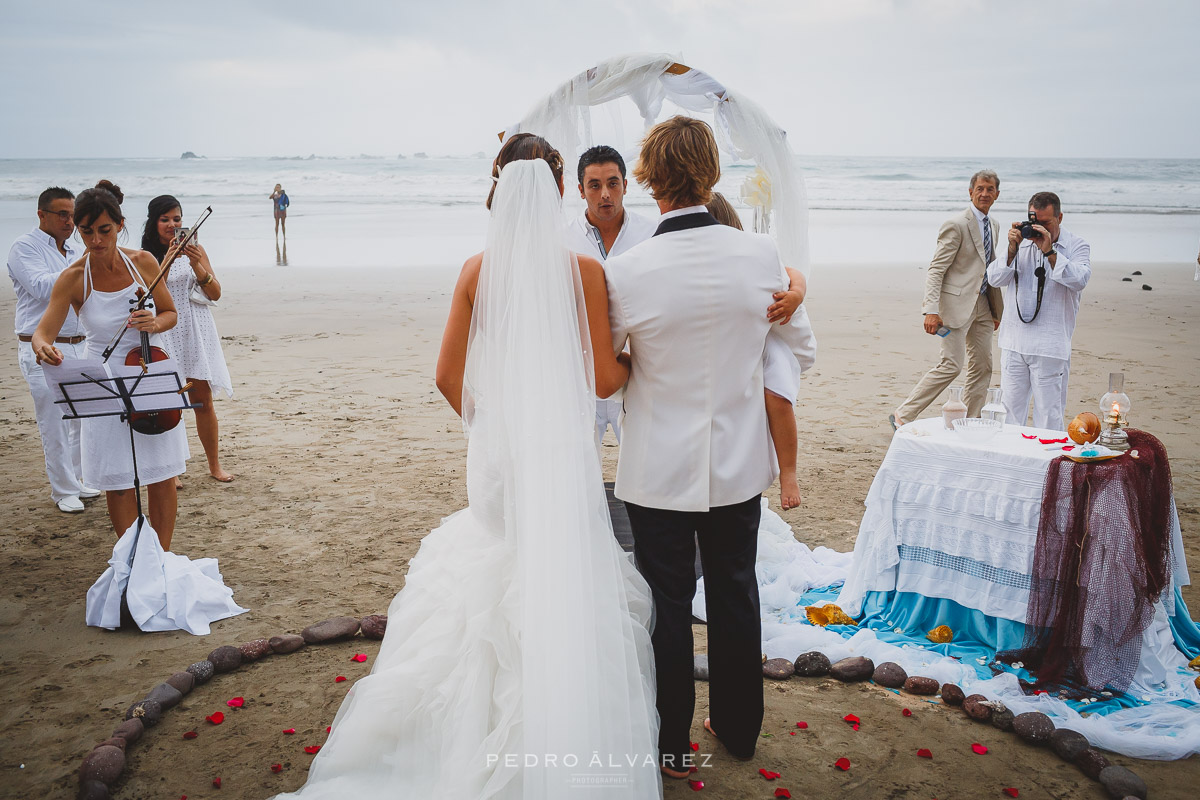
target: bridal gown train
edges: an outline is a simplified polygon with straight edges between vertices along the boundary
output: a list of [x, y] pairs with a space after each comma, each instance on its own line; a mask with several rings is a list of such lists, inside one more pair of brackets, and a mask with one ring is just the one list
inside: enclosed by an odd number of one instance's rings
[[[532, 240], [556, 243], [558, 193], [545, 162], [516, 161], [506, 166], [495, 196], [490, 233], [474, 307], [466, 380], [470, 396], [463, 415], [469, 424], [467, 464], [468, 507], [450, 516], [425, 538], [389, 611], [388, 629], [371, 673], [353, 686], [334, 720], [328, 740], [311, 765], [307, 784], [290, 798], [470, 798], [564, 798], [579, 788], [604, 797], [660, 797], [649, 588], [613, 539], [593, 437], [594, 395], [589, 388], [577, 313], [578, 281], [566, 248], [516, 257], [529, 240], [513, 242], [503, 231], [547, 217], [544, 232], [534, 226]], [[553, 190], [554, 213], [540, 205]]]

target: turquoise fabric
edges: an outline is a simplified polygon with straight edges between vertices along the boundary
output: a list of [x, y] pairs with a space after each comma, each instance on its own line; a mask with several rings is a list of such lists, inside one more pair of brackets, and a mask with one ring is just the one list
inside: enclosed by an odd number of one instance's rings
[[[872, 629], [880, 640], [899, 646], [907, 644], [957, 659], [985, 679], [993, 676], [990, 666], [998, 652], [1018, 649], [1023, 645], [1026, 626], [1022, 623], [992, 617], [949, 600], [926, 597], [915, 593], [891, 591], [866, 593], [863, 604], [863, 614], [858, 626], [830, 626], [826, 629], [848, 638], [862, 628]], [[1180, 592], [1175, 589], [1176, 614], [1169, 622], [1177, 646], [1191, 658], [1200, 653], [1200, 629], [1191, 619]], [[1075, 710], [1092, 714], [1104, 714], [1146, 704], [1131, 695], [1120, 695], [1088, 704], [1068, 701]], [[836, 601], [840, 585], [810, 590], [801, 597], [799, 607]], [[954, 641], [944, 644], [934, 644], [925, 637], [928, 632], [939, 625], [948, 625], [954, 633]], [[998, 667], [1015, 674], [1024, 681], [1032, 682], [1034, 678], [1028, 671], [997, 663]]]

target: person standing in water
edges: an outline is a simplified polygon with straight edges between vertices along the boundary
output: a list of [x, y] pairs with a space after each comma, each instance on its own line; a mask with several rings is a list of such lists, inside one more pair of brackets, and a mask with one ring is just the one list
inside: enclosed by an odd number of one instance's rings
[[286, 225], [287, 209], [290, 204], [288, 196], [280, 184], [277, 183], [270, 197], [274, 204], [273, 209], [275, 224], [275, 233], [277, 239], [282, 225], [284, 239], [286, 239]]

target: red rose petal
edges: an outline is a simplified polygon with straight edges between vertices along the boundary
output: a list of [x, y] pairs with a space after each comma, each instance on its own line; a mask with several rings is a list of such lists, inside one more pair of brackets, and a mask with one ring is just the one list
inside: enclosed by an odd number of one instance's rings
[[270, 768], [272, 772], [277, 773], [281, 772], [283, 768], [282, 764], [273, 764]]
[[227, 706], [233, 708], [239, 708], [243, 707], [245, 702], [243, 697], [235, 697], [227, 701]]
[[224, 714], [218, 711], [206, 717], [206, 721], [214, 725], [220, 725], [224, 720]]
[[290, 729], [285, 729], [281, 732], [286, 735], [291, 735], [296, 733], [296, 729], [294, 728], [288, 728]]
[[910, 717], [912, 716], [912, 712], [911, 710], [907, 708], [903, 708], [902, 711], [902, 715], [905, 717]]
[[781, 777], [781, 773], [771, 771], [764, 769], [758, 769], [759, 774], [767, 780], [774, 780]]
[[690, 742], [690, 748], [695, 752], [699, 750], [699, 744], [695, 742]]
[[1037, 438], [1036, 435], [1033, 435], [1021, 434], [1022, 438], [1031, 440]]
[[188, 731], [182, 734], [182, 738], [186, 740], [197, 739], [198, 733], [194, 731]]
[[331, 726], [327, 726], [326, 731], [327, 734], [331, 732]]
[[703, 781], [699, 780], [689, 779], [688, 784], [690, 788], [694, 791], [699, 791], [703, 789], [704, 785]]
[[360, 663], [366, 662], [369, 657], [365, 654], [360, 654], [362, 653], [353, 655], [351, 660]]
[[340, 676], [335, 677], [335, 683], [345, 682], [348, 679], [344, 676], [338, 675]]
[[779, 798], [783, 798], [786, 800], [790, 800], [791, 795], [789, 790], [781, 787], [776, 789], [774, 793], [774, 797]]
[[698, 772], [699, 768], [695, 766], [693, 766], [689, 768], [688, 772], [691, 774]]
[[843, 717], [844, 721], [851, 724], [859, 723], [860, 719], [855, 715], [849, 714]]
[[932, 759], [933, 756], [931, 750], [925, 748], [917, 749], [917, 756], [923, 758]]
[[213, 779], [212, 784], [215, 788], [221, 788], [222, 780], [219, 776]]
[[834, 766], [843, 771], [848, 771], [851, 765], [849, 758], [842, 757], [837, 760], [834, 764]]
[[808, 727], [808, 723], [806, 722], [801, 721], [796, 723], [796, 727], [800, 729], [807, 729]]
[[979, 743], [973, 743], [971, 747], [974, 753], [981, 755], [985, 754], [989, 751], [987, 747]]
[[1018, 789], [1012, 787], [1008, 787], [1003, 789], [1004, 793], [1011, 797], [1017, 798], [1019, 794]]
[[305, 746], [303, 751], [307, 754], [316, 754], [321, 749], [321, 745], [313, 745], [311, 746]]
[[1063, 438], [1039, 438], [1038, 440], [1042, 445], [1049, 444], [1064, 444], [1069, 440], [1065, 437]]
[[789, 735], [794, 736], [796, 735], [796, 732], [794, 731], [790, 732], [789, 731]]

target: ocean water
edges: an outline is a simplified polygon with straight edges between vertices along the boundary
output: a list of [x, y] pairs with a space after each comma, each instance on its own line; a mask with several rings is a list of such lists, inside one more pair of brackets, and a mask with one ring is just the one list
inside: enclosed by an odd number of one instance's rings
[[[149, 198], [167, 192], [181, 199], [188, 223], [210, 204], [215, 211], [200, 235], [217, 268], [355, 265], [398, 268], [417, 265], [456, 266], [483, 246], [488, 216], [482, 204], [490, 186], [490, 157], [365, 157], [347, 159], [307, 158], [0, 160], [0, 243], [6, 243], [35, 224], [35, 197], [48, 185], [62, 185], [77, 192], [107, 177], [125, 190], [130, 245], [138, 244]], [[1089, 241], [1095, 263], [1122, 261], [1191, 263], [1200, 247], [1200, 160], [1108, 159], [969, 159], [797, 156], [810, 200], [810, 238], [814, 267], [854, 263], [878, 263], [922, 267], [929, 262], [940, 221], [966, 207], [968, 176], [981, 167], [995, 169], [1001, 177], [1001, 194], [992, 212], [1005, 224], [1023, 218], [1026, 201], [1035, 191], [1054, 190], [1063, 199], [1064, 225]], [[275, 183], [282, 183], [291, 198], [287, 250], [276, 247], [269, 195]], [[736, 202], [740, 184], [754, 167], [727, 163], [718, 188]], [[657, 215], [653, 201], [631, 181], [627, 205], [636, 212]], [[577, 214], [583, 207], [569, 175], [563, 214]]]

